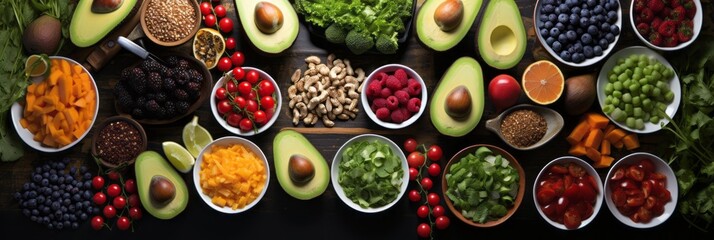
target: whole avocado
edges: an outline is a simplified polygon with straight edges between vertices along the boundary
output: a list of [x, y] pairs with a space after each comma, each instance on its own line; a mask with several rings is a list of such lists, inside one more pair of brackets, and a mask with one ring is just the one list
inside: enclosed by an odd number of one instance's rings
[[61, 37], [61, 24], [58, 19], [49, 15], [42, 15], [31, 22], [23, 32], [23, 45], [27, 52], [31, 54], [43, 54], [54, 55], [58, 48]]

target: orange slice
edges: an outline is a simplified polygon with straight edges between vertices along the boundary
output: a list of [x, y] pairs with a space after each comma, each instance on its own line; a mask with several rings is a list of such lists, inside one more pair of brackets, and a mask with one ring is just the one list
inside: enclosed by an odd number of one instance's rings
[[558, 67], [553, 63], [547, 60], [540, 60], [529, 65], [524, 72], [522, 80], [522, 85], [527, 96], [533, 101], [542, 105], [547, 105], [553, 103], [559, 99], [564, 89], [564, 76]]

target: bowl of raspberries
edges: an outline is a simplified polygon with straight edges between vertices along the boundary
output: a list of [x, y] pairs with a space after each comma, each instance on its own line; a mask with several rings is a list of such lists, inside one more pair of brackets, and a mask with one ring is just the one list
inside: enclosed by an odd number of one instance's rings
[[686, 47], [693, 42], [698, 36], [702, 26], [703, 12], [700, 1], [694, 0], [633, 0], [630, 9], [630, 18], [632, 26], [636, 33], [635, 35], [643, 42], [651, 48], [664, 51], [675, 51]]
[[423, 113], [427, 103], [427, 93], [424, 81], [419, 74], [409, 67], [401, 64], [387, 64], [378, 68], [371, 73], [364, 84], [361, 93], [361, 102], [366, 113], [373, 121], [384, 128], [393, 129], [398, 129], [406, 127], [415, 122]]

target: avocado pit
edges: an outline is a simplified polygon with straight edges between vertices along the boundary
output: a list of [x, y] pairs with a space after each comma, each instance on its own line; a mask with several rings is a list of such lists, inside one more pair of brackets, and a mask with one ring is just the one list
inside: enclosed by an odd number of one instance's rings
[[160, 205], [164, 205], [173, 200], [176, 194], [176, 189], [173, 183], [167, 178], [161, 175], [156, 175], [151, 178], [149, 192], [152, 201]]
[[448, 0], [441, 3], [436, 9], [434, 13], [434, 20], [441, 30], [445, 32], [448, 32], [458, 27], [463, 19], [464, 13], [464, 9], [463, 4], [461, 0]]
[[258, 2], [255, 7], [255, 23], [258, 29], [262, 32], [266, 34], [271, 34], [276, 32], [282, 27], [283, 23], [283, 15], [281, 10], [275, 5], [271, 3], [267, 2]]
[[309, 159], [302, 155], [296, 154], [290, 157], [288, 165], [288, 171], [290, 178], [294, 183], [299, 184], [303, 184], [310, 181], [314, 177], [315, 173], [315, 168], [313, 164]]
[[124, 1], [122, 0], [93, 0], [92, 3], [91, 7], [91, 11], [95, 13], [109, 13], [114, 11], [121, 7]]
[[460, 85], [453, 89], [448, 95], [445, 104], [446, 113], [451, 117], [456, 119], [460, 119], [466, 117], [470, 113], [472, 104], [471, 100], [471, 96], [468, 89], [464, 85]]

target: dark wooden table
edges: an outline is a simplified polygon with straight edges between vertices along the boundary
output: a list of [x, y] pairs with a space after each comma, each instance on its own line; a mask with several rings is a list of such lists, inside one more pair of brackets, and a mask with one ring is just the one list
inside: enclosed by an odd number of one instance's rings
[[[182, 174], [190, 192], [188, 205], [184, 212], [169, 220], [160, 220], [145, 212], [144, 218], [134, 224], [134, 231], [107, 230], [93, 231], [86, 222], [77, 230], [51, 231], [23, 216], [12, 196], [29, 178], [34, 166], [48, 160], [67, 156], [95, 170], [96, 166], [89, 154], [90, 136], [66, 152], [55, 154], [38, 153], [27, 147], [25, 156], [17, 161], [0, 164], [0, 230], [4, 233], [32, 239], [95, 239], [102, 238], [125, 239], [183, 239], [219, 236], [244, 239], [275, 239], [287, 237], [298, 239], [417, 239], [416, 226], [426, 221], [415, 216], [418, 204], [410, 202], [405, 196], [389, 210], [376, 214], [365, 214], [354, 211], [339, 200], [331, 185], [321, 197], [306, 201], [296, 200], [284, 192], [277, 182], [273, 166], [269, 187], [262, 201], [249, 211], [234, 215], [222, 214], [211, 209], [198, 197], [191, 174]], [[461, 149], [472, 144], [487, 143], [504, 148], [517, 158], [526, 172], [526, 188], [524, 200], [514, 215], [500, 226], [485, 229], [475, 228], [461, 222], [450, 213], [451, 225], [447, 230], [435, 230], [434, 236], [438, 239], [511, 239], [521, 236], [597, 239], [626, 237], [666, 239], [690, 236], [697, 238], [712, 238], [709, 234], [691, 228], [677, 212], [664, 223], [652, 229], [635, 229], [618, 222], [604, 203], [593, 222], [583, 229], [574, 231], [564, 231], [551, 226], [539, 216], [532, 198], [532, 188], [537, 174], [546, 163], [558, 157], [567, 155], [568, 144], [564, 138], [574, 126], [578, 116], [564, 116], [566, 120], [565, 128], [554, 140], [537, 150], [521, 151], [510, 148], [484, 127], [484, 122], [495, 115], [493, 105], [487, 100], [483, 118], [475, 130], [465, 136], [457, 138], [440, 135], [433, 126], [428, 111], [412, 126], [399, 130], [388, 130], [376, 125], [362, 112], [355, 121], [338, 121], [334, 128], [325, 128], [319, 123], [316, 127], [293, 126], [286, 106], [288, 101], [285, 96], [280, 116], [272, 128], [261, 134], [247, 138], [262, 148], [271, 163], [273, 152], [272, 139], [280, 129], [293, 128], [304, 133], [330, 163], [341, 143], [360, 133], [375, 133], [383, 135], [400, 144], [408, 137], [413, 137], [423, 144], [439, 144], [444, 152], [443, 167], [449, 158]], [[537, 60], [549, 57], [536, 40], [532, 22], [534, 0], [519, 0], [520, 11], [526, 26], [528, 38], [528, 52], [517, 66], [508, 70], [491, 69], [479, 58], [476, 46], [476, 32], [480, 17], [460, 44], [447, 52], [439, 53], [430, 51], [421, 46], [413, 34], [400, 53], [395, 55], [352, 55], [345, 49], [325, 49], [314, 43], [307, 29], [302, 25], [297, 40], [291, 48], [279, 56], [265, 56], [254, 51], [237, 21], [232, 35], [240, 40], [238, 47], [246, 54], [246, 65], [261, 68], [275, 78], [284, 94], [290, 83], [290, 76], [296, 68], [306, 68], [303, 58], [315, 54], [323, 59], [330, 53], [335, 53], [337, 57], [350, 59], [353, 66], [364, 68], [368, 73], [383, 64], [400, 63], [411, 67], [423, 77], [430, 95], [449, 64], [462, 55], [476, 57], [484, 70], [484, 84], [500, 73], [511, 74], [519, 79], [527, 65]], [[93, 74], [98, 84], [101, 99], [97, 122], [116, 114], [111, 90], [121, 70], [137, 61], [137, 57], [122, 50], [105, 68]], [[174, 123], [156, 126], [145, 125], [149, 142], [149, 149], [161, 152], [161, 142], [169, 140], [181, 142], [180, 130], [192, 117], [188, 116]], [[233, 135], [221, 127], [212, 116], [208, 100], [195, 113], [199, 118], [199, 123], [210, 131], [214, 138]], [[666, 148], [667, 135], [663, 132], [639, 136], [643, 146], [637, 150], [662, 155]], [[624, 11], [622, 35], [615, 49], [642, 44], [633, 34], [628, 15], [629, 1], [622, 1]], [[560, 64], [565, 76], [598, 71], [603, 61], [596, 66], [573, 70]], [[236, 19], [234, 2], [223, 0], [231, 18]], [[563, 112], [562, 100], [548, 106]], [[174, 50], [190, 52], [190, 42]], [[434, 192], [441, 193], [440, 179], [436, 180]], [[150, 50], [159, 52], [166, 50], [149, 44]], [[215, 82], [222, 74], [214, 70], [212, 74]], [[603, 179], [609, 169], [597, 169]], [[615, 152], [614, 157], [623, 156], [629, 152]], [[600, 111], [595, 103], [591, 111]], [[409, 189], [416, 188], [415, 184], [410, 183]], [[525, 103], [527, 99], [523, 97], [520, 102]]]

